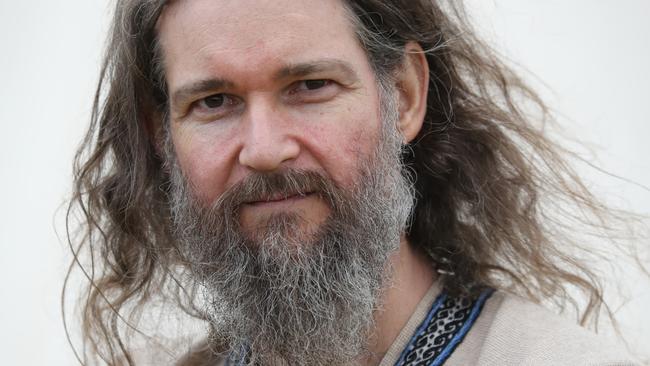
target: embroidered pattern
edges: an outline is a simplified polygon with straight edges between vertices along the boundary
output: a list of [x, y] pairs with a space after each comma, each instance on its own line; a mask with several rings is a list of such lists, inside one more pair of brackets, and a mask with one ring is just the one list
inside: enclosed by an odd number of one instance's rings
[[469, 330], [480, 313], [485, 302], [494, 290], [488, 289], [475, 299], [462, 297], [458, 298], [452, 298], [443, 293], [435, 300], [427, 316], [414, 335], [395, 366], [441, 366], [461, 341]]

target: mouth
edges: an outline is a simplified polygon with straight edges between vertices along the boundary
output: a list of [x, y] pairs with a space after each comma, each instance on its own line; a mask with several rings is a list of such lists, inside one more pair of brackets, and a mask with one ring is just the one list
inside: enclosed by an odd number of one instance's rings
[[295, 202], [309, 197], [315, 194], [315, 192], [296, 192], [298, 193], [286, 194], [276, 194], [265, 197], [261, 197], [244, 203], [244, 204], [254, 206], [261, 206], [278, 204]]

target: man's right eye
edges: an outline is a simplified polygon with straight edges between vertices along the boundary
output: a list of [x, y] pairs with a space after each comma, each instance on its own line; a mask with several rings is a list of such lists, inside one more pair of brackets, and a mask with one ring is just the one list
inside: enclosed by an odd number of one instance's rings
[[214, 94], [202, 99], [200, 103], [204, 107], [211, 109], [222, 107], [225, 104], [226, 100], [226, 96], [223, 94]]
[[195, 117], [206, 120], [211, 120], [220, 119], [225, 117], [236, 110], [241, 105], [241, 100], [234, 96], [223, 93], [216, 93], [195, 101], [192, 106], [192, 113]]

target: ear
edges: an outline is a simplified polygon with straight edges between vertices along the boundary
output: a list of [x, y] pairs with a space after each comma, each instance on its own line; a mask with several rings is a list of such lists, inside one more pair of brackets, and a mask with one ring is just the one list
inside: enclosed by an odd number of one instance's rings
[[408, 42], [405, 47], [405, 57], [400, 69], [396, 76], [396, 85], [399, 98], [399, 114], [398, 127], [406, 143], [411, 142], [417, 135], [421, 129], [426, 112], [429, 80], [429, 66], [422, 48], [417, 42]]

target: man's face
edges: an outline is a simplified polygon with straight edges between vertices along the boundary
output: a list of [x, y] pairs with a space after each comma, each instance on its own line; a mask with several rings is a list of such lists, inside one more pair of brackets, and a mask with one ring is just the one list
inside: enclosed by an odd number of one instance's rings
[[205, 314], [215, 332], [235, 350], [247, 348], [261, 364], [347, 364], [367, 351], [367, 341], [373, 327], [373, 315], [388, 274], [389, 257], [397, 251], [412, 204], [411, 184], [402, 176], [399, 161], [402, 138], [396, 128], [397, 110], [392, 89], [382, 88], [381, 105], [378, 84], [340, 3], [333, 0], [277, 1], [229, 0], [176, 1], [162, 14], [159, 29], [170, 96], [171, 118], [166, 150], [171, 173], [171, 204], [175, 233], [194, 277], [205, 288]]
[[[339, 0], [282, 0], [268, 1], [246, 0], [193, 0], [173, 2], [164, 12], [159, 23], [159, 32], [170, 99], [170, 130], [178, 164], [189, 182], [196, 197], [206, 205], [212, 204], [228, 189], [254, 173], [267, 173], [290, 169], [319, 172], [343, 188], [350, 188], [357, 178], [360, 160], [367, 159], [377, 144], [380, 126], [379, 98], [374, 74]], [[330, 213], [330, 208], [321, 195], [302, 191], [303, 195], [287, 197], [270, 194], [245, 203], [239, 209], [241, 228], [252, 235], [276, 215], [290, 213], [300, 218], [300, 234], [314, 234]]]

